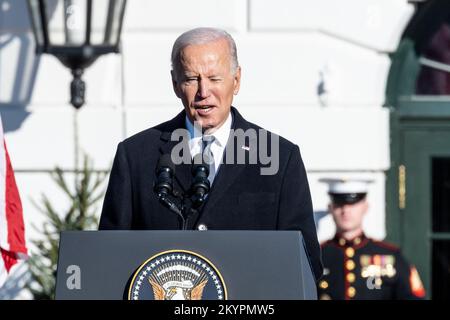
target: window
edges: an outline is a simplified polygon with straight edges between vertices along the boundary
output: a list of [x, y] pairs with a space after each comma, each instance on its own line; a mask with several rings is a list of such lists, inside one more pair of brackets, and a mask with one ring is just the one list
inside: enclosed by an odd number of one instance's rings
[[416, 84], [416, 94], [421, 95], [450, 95], [450, 22], [444, 22], [437, 31], [431, 38], [419, 60], [421, 68]]

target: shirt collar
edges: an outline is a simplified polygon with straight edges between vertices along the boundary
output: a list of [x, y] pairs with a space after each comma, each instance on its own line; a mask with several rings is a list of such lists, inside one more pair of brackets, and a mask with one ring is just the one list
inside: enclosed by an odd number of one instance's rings
[[[215, 138], [215, 140], [219, 145], [223, 147], [227, 144], [232, 124], [232, 120], [231, 111], [228, 115], [226, 120], [221, 127], [220, 127], [212, 134]], [[198, 132], [191, 121], [189, 119], [187, 115], [186, 114], [185, 121], [187, 130], [188, 130], [190, 135], [190, 139], [197, 139], [201, 137], [201, 132]]]

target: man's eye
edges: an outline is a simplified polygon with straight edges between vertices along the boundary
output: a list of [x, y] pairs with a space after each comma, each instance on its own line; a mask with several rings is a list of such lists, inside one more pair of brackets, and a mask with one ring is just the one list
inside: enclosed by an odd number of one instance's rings
[[211, 78], [210, 80], [214, 82], [219, 82], [223, 79], [219, 78]]
[[186, 78], [184, 81], [185, 84], [188, 85], [192, 85], [196, 84], [197, 80], [196, 78]]

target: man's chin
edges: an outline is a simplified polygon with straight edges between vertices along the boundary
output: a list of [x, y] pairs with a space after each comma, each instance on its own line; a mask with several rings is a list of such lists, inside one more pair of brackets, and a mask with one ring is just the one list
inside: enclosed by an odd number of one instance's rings
[[339, 229], [341, 233], [343, 233], [352, 232], [356, 230], [356, 229], [358, 229], [353, 226], [341, 225], [341, 227]]
[[202, 126], [202, 132], [205, 134], [210, 134], [214, 133], [217, 129], [216, 126], [215, 126], [211, 124], [206, 124], [208, 125]]
[[217, 126], [217, 122], [212, 119], [208, 119], [205, 117], [197, 117], [195, 121], [197, 122], [199, 126], [201, 126], [203, 134], [204, 133], [210, 133], [215, 131]]

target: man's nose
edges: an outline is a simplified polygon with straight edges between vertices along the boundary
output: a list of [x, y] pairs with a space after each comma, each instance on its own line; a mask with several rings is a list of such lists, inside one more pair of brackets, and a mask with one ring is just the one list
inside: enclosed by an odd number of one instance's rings
[[203, 79], [199, 80], [199, 85], [197, 93], [197, 96], [202, 99], [206, 98], [210, 95], [209, 84], [207, 79]]
[[342, 207], [342, 211], [345, 215], [346, 213], [347, 215], [348, 211], [349, 213], [352, 206], [351, 204], [344, 204]]

